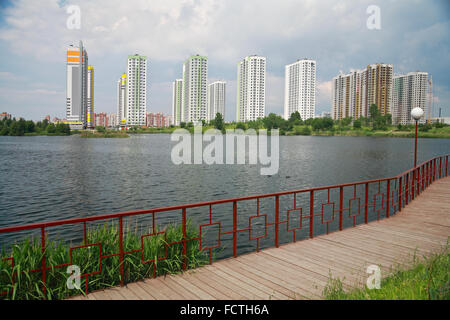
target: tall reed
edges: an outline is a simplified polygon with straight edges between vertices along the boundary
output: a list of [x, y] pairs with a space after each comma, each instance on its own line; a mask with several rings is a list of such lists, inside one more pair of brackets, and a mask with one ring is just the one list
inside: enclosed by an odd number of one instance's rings
[[[40, 239], [34, 239], [30, 237], [19, 243], [14, 244], [10, 250], [1, 249], [0, 259], [14, 257], [14, 268], [10, 260], [0, 260], [0, 292], [8, 291], [0, 299], [63, 299], [71, 296], [85, 293], [85, 278], [81, 277], [81, 285], [79, 289], [68, 289], [67, 280], [70, 275], [67, 271], [67, 267], [50, 268], [46, 272], [45, 295], [43, 291], [42, 271], [28, 272], [42, 267], [42, 256]], [[150, 277], [181, 272], [183, 264], [182, 242], [171, 245], [166, 244], [179, 241], [183, 238], [182, 226], [168, 225], [164, 230], [166, 234], [166, 241], [163, 234], [143, 237], [143, 252], [139, 251], [125, 254], [123, 266], [125, 283], [134, 282]], [[101, 273], [88, 276], [88, 292], [118, 285], [120, 284], [120, 259], [119, 255], [101, 259]], [[87, 233], [87, 244], [101, 243], [101, 255], [105, 256], [119, 253], [119, 231], [117, 225], [106, 224], [89, 229]], [[72, 250], [72, 264], [80, 267], [80, 275], [100, 271], [99, 246], [93, 245]], [[57, 240], [47, 240], [45, 251], [46, 266], [53, 266], [70, 263], [70, 247], [75, 247], [81, 244], [70, 244]], [[199, 251], [199, 240], [187, 241], [186, 260], [188, 270], [209, 263], [208, 253]], [[141, 234], [152, 234], [150, 229], [139, 232], [137, 227], [131, 231], [126, 227], [124, 232], [123, 245], [124, 252], [136, 250], [141, 248]], [[186, 226], [187, 238], [198, 238], [198, 230], [189, 219]], [[154, 259], [155, 263], [141, 263], [141, 253], [145, 262]], [[167, 254], [165, 258], [165, 248], [167, 248]]]

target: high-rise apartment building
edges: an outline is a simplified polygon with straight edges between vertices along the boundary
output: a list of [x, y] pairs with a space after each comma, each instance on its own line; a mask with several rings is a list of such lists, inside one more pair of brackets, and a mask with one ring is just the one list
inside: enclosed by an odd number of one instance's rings
[[316, 81], [316, 61], [308, 59], [302, 59], [290, 64], [285, 67], [285, 89], [284, 112], [284, 117], [287, 121], [291, 114], [298, 111], [303, 121], [304, 120], [315, 117], [315, 107], [316, 99], [315, 95]]
[[226, 81], [215, 81], [208, 85], [208, 121], [214, 120], [218, 112], [222, 115], [222, 118], [225, 118], [225, 107], [226, 85]]
[[265, 113], [265, 89], [266, 67], [266, 58], [260, 56], [254, 55], [252, 56], [248, 56], [238, 63], [237, 70], [237, 121], [241, 121], [244, 122], [264, 117]]
[[147, 99], [147, 57], [136, 54], [134, 55], [128, 56], [126, 80], [126, 114], [125, 112], [127, 126], [145, 126], [147, 105], [146, 101]]
[[[393, 124], [400, 124], [404, 125], [409, 124], [414, 124], [415, 120], [411, 116], [411, 110], [417, 107], [423, 108], [425, 116], [427, 113], [427, 102], [426, 104], [427, 97], [428, 77], [428, 73], [424, 72], [411, 72], [405, 75], [395, 75], [393, 79], [392, 108]], [[422, 117], [419, 121], [419, 123], [426, 123], [426, 117]]]
[[94, 128], [94, 70], [93, 66], [89, 65], [88, 67], [87, 82], [87, 127], [90, 128]]
[[384, 115], [392, 112], [392, 94], [393, 64], [375, 64], [369, 66], [365, 69], [352, 71], [347, 74], [341, 74], [333, 78], [332, 83], [332, 108], [331, 113], [333, 119], [340, 120], [346, 117], [351, 117], [354, 119], [370, 116], [369, 112], [371, 104], [376, 104], [381, 114]]
[[182, 100], [183, 80], [181, 79], [177, 79], [173, 82], [172, 103], [172, 115], [174, 123], [174, 125], [180, 125], [180, 124], [182, 117], [182, 104], [183, 98]]
[[208, 66], [208, 60], [206, 56], [195, 55], [188, 58], [183, 64], [182, 101], [182, 113], [181, 122], [191, 122], [196, 123], [202, 120], [207, 120], [207, 88]]
[[367, 101], [366, 106], [370, 107], [372, 104], [376, 104], [381, 114], [384, 115], [391, 112], [392, 93], [393, 65], [391, 64], [377, 64], [375, 65], [369, 65], [366, 70], [366, 78], [367, 94], [366, 99]]
[[118, 79], [117, 84], [117, 118], [118, 124], [122, 127], [126, 127], [126, 102], [127, 104], [126, 95], [127, 90], [126, 92], [127, 77], [126, 73], [123, 73], [121, 77]]
[[67, 48], [66, 71], [66, 114], [67, 122], [70, 126], [71, 129], [82, 129], [86, 128], [87, 112], [88, 102], [87, 104], [88, 76], [88, 57], [87, 52], [83, 46], [82, 40], [80, 41], [78, 47], [72, 45]]

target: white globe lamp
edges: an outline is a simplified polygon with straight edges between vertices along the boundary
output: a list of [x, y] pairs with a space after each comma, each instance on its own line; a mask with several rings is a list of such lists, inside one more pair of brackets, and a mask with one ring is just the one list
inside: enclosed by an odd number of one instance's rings
[[417, 121], [421, 119], [424, 113], [423, 109], [419, 107], [414, 108], [411, 112], [411, 116], [413, 117], [413, 119]]

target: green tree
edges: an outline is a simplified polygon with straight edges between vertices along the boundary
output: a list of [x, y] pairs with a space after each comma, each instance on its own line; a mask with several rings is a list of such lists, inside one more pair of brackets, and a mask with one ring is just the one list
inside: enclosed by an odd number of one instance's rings
[[221, 131], [225, 130], [224, 129], [224, 121], [221, 113], [216, 113], [215, 119], [214, 120], [214, 124], [213, 124], [215, 128]]
[[35, 123], [33, 121], [29, 120], [25, 122], [25, 131], [26, 133], [30, 133], [35, 132]]
[[360, 129], [362, 125], [361, 126], [361, 121], [362, 120], [358, 119], [354, 121], [353, 124], [353, 128], [356, 129]]
[[252, 129], [257, 130], [261, 128], [264, 128], [264, 126], [263, 122], [261, 118], [256, 119], [258, 120], [252, 120], [247, 122], [247, 124], [248, 128]]
[[54, 124], [53, 123], [49, 123], [46, 128], [47, 133], [54, 134], [52, 133], [56, 133], [56, 128]]
[[[97, 132], [104, 133], [106, 132], [106, 128], [103, 126], [96, 126], [96, 128], [95, 128]], [[134, 131], [136, 131], [135, 129], [134, 127]]]
[[247, 128], [246, 124], [243, 122], [237, 122], [236, 126], [235, 124], [235, 129], [239, 129], [246, 130]]
[[57, 134], [66, 135], [70, 135], [70, 126], [67, 124], [61, 123], [57, 123], [56, 126], [56, 132]]
[[269, 130], [273, 129], [277, 129], [284, 128], [284, 124], [285, 120], [280, 116], [273, 113], [270, 113], [270, 114], [262, 119], [263, 124], [265, 128]]
[[334, 121], [329, 117], [323, 117], [325, 118], [321, 118], [322, 122], [322, 128], [325, 130], [329, 130], [333, 129], [334, 125]]
[[341, 123], [343, 127], [344, 126], [349, 126], [353, 119], [352, 117], [347, 117], [343, 118]]
[[14, 120], [10, 126], [8, 134], [11, 136], [23, 136], [25, 132], [25, 125], [23, 120], [23, 122]]
[[9, 128], [7, 124], [5, 123], [7, 122], [4, 122], [2, 128], [0, 130], [0, 136], [5, 136], [9, 134]]

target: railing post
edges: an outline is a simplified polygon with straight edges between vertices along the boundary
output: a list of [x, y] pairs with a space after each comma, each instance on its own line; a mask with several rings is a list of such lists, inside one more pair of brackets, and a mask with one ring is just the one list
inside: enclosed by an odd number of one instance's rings
[[339, 211], [339, 230], [342, 230], [343, 228], [343, 187], [340, 187], [340, 194]]
[[417, 173], [417, 195], [419, 195], [421, 191], [421, 177], [422, 167], [419, 167]]
[[408, 204], [409, 200], [409, 173], [406, 174], [405, 191], [405, 207]]
[[422, 167], [422, 174], [421, 178], [422, 182], [421, 191], [423, 192], [425, 189], [425, 181], [426, 169], [426, 165], [425, 163]]
[[437, 163], [437, 159], [434, 159], [434, 163], [433, 178], [433, 183], [436, 179], [436, 175]]
[[430, 162], [430, 181], [429, 185], [431, 185], [433, 181], [434, 164], [434, 162], [432, 159]]
[[387, 180], [387, 196], [386, 213], [386, 217], [389, 218], [390, 210], [390, 180]]
[[402, 208], [402, 177], [400, 177], [399, 180], [399, 184], [398, 201], [398, 208], [400, 212]]
[[233, 203], [233, 256], [236, 257], [237, 257], [237, 203], [235, 200]]
[[448, 156], [446, 156], [446, 160], [445, 171], [445, 175], [447, 178], [448, 172]]
[[182, 251], [183, 257], [183, 270], [186, 270], [187, 268], [187, 251], [186, 236], [187, 238], [186, 229], [186, 208], [183, 208], [182, 211], [182, 224], [183, 242], [183, 247]]
[[432, 169], [432, 163], [430, 160], [429, 165], [428, 174], [428, 178], [427, 187], [430, 186], [431, 182], [432, 172], [431, 173]]
[[448, 156], [445, 156], [445, 176], [447, 176], [448, 164]]
[[411, 184], [411, 190], [412, 188], [411, 196], [411, 200], [414, 200], [415, 198], [415, 189], [416, 191], [415, 187], [416, 181], [415, 175], [416, 177], [416, 168], [414, 168], [412, 173], [413, 173]]
[[365, 217], [365, 222], [367, 225], [368, 221], [368, 197], [369, 189], [369, 185], [367, 182], [365, 185], [365, 214], [364, 219]]
[[279, 245], [279, 198], [278, 194], [275, 198], [275, 245], [278, 249]]
[[42, 289], [44, 295], [44, 299], [45, 299], [46, 291], [46, 269], [45, 248], [46, 244], [45, 235], [45, 229], [43, 226], [41, 229], [41, 248], [42, 258], [41, 262], [42, 272], [42, 280], [43, 284]]
[[314, 222], [314, 191], [311, 191], [310, 194], [310, 238], [313, 238], [314, 234], [313, 224]]
[[442, 157], [440, 157], [439, 160], [439, 179], [441, 178], [442, 174]]
[[119, 240], [120, 260], [120, 272], [121, 278], [120, 282], [121, 286], [124, 286], [124, 269], [123, 262], [124, 258], [123, 243], [123, 217], [120, 217], [119, 220]]

